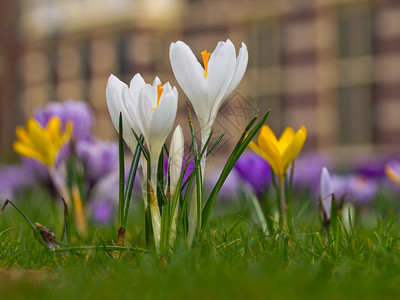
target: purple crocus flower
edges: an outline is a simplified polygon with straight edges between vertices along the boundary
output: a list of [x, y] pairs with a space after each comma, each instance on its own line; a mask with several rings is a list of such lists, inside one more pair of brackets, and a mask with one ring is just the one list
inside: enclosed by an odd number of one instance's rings
[[[189, 160], [189, 163], [185, 173], [182, 180], [182, 183], [184, 183], [193, 171], [195, 166], [195, 164], [193, 160]], [[163, 163], [164, 175], [166, 176], [168, 169], [168, 158], [166, 157], [164, 157]], [[187, 160], [187, 158], [184, 158], [182, 162], [182, 170], [181, 168], [182, 172], [184, 168]]]
[[16, 196], [22, 189], [33, 186], [35, 183], [35, 178], [33, 170], [29, 166], [21, 165], [19, 166], [13, 166], [5, 167], [0, 169], [0, 197], [3, 201], [3, 199], [8, 199], [13, 200]]
[[76, 148], [77, 157], [82, 163], [85, 169], [86, 177], [90, 184], [94, 184], [102, 178], [106, 176], [110, 173], [114, 171], [118, 172], [118, 160], [119, 154], [118, 143], [114, 142], [107, 142], [96, 139], [92, 139], [90, 140], [82, 140], [77, 143]]
[[88, 210], [92, 212], [93, 219], [98, 222], [105, 224], [109, 224], [111, 221], [111, 217], [113, 213], [116, 209], [118, 203], [119, 177], [118, 172], [113, 172], [108, 175], [104, 177], [95, 184], [92, 189], [90, 194], [89, 201]]
[[348, 201], [352, 201], [354, 200], [356, 204], [363, 205], [367, 205], [373, 200], [376, 195], [377, 191], [377, 186], [376, 182], [361, 175], [343, 175], [339, 176], [333, 176], [333, 178], [336, 199], [344, 198], [344, 200]]
[[[243, 182], [241, 182], [241, 178], [239, 174], [234, 170], [232, 170], [226, 179], [220, 190], [217, 197], [222, 199], [227, 200], [237, 199], [240, 191], [243, 187]], [[207, 190], [211, 192], [218, 180], [222, 171], [222, 169], [211, 172], [206, 172], [205, 182], [205, 186]]]
[[236, 163], [233, 169], [238, 173], [239, 177], [249, 184], [257, 195], [261, 196], [262, 192], [266, 190], [270, 186], [272, 182], [271, 171], [269, 164], [261, 157], [253, 151], [249, 151], [244, 153], [243, 153]]
[[295, 162], [293, 176], [293, 187], [295, 188], [306, 189], [312, 192], [316, 192], [319, 188], [321, 175], [321, 170], [324, 166], [329, 169], [331, 168], [331, 160], [327, 155], [314, 153], [308, 153], [298, 157]]
[[58, 116], [62, 122], [64, 126], [68, 121], [72, 121], [74, 127], [72, 140], [77, 141], [84, 139], [90, 139], [92, 135], [92, 131], [94, 122], [94, 115], [92, 110], [88, 104], [81, 101], [68, 100], [62, 103], [56, 102], [52, 102], [48, 104], [45, 108], [36, 110], [34, 114], [35, 119], [44, 127], [52, 116]]
[[381, 179], [386, 176], [385, 175], [384, 164], [385, 166], [384, 160], [380, 159], [371, 159], [360, 162], [356, 168], [356, 173], [372, 179]]
[[378, 188], [376, 183], [374, 180], [366, 178], [367, 177], [360, 175], [356, 175], [358, 176], [353, 176], [350, 181], [350, 184], [352, 192], [355, 195], [356, 199], [356, 203], [363, 205], [367, 205], [372, 202], [377, 193]]

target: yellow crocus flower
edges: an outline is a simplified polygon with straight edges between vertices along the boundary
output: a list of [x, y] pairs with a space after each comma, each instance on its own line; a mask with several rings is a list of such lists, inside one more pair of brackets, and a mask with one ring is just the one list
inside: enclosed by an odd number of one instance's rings
[[301, 126], [299, 130], [296, 132], [290, 127], [286, 128], [279, 139], [277, 139], [273, 131], [267, 125], [263, 125], [257, 140], [257, 144], [251, 141], [249, 145], [252, 150], [253, 150], [267, 161], [276, 175], [277, 175], [280, 181], [284, 179], [286, 173], [289, 166], [300, 152], [306, 139], [307, 133], [305, 126]]
[[40, 161], [49, 168], [53, 166], [55, 162], [57, 154], [60, 149], [65, 143], [69, 141], [73, 131], [73, 126], [72, 122], [67, 122], [64, 133], [61, 132], [61, 123], [60, 119], [56, 117], [52, 117], [48, 122], [47, 126], [44, 128], [33, 118], [28, 119], [26, 129], [22, 127], [16, 127], [16, 133], [18, 140], [14, 142], [13, 148], [18, 154]]

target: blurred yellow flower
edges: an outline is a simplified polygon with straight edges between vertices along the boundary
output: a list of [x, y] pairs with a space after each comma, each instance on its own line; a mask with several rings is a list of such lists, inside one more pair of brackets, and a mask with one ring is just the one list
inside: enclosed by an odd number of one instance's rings
[[292, 128], [288, 127], [286, 128], [278, 140], [273, 132], [268, 125], [263, 125], [257, 140], [258, 145], [251, 140], [249, 147], [266, 160], [270, 165], [276, 175], [278, 176], [279, 180], [283, 180], [289, 166], [300, 152], [306, 139], [307, 133], [305, 126], [302, 126], [296, 133]]
[[28, 119], [26, 129], [22, 127], [16, 127], [16, 133], [18, 140], [13, 143], [14, 150], [19, 154], [39, 161], [49, 167], [53, 166], [55, 162], [57, 154], [61, 147], [67, 142], [68, 142], [72, 134], [73, 128], [72, 122], [68, 122], [64, 133], [61, 133], [61, 123], [60, 119], [56, 117], [52, 117], [49, 121], [46, 128], [41, 127], [37, 121], [32, 118]]
[[393, 163], [385, 165], [385, 172], [390, 179], [395, 183], [400, 186], [400, 163], [396, 162]]

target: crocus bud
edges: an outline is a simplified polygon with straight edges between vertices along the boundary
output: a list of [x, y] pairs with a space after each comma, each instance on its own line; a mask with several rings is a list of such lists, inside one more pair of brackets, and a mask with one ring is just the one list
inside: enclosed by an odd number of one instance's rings
[[176, 190], [180, 175], [181, 175], [181, 171], [184, 151], [184, 137], [182, 131], [181, 125], [178, 125], [175, 130], [173, 134], [170, 146], [169, 153], [169, 162], [170, 182], [170, 186], [171, 192], [173, 195]]
[[[169, 165], [170, 181], [170, 185], [171, 199], [173, 199], [175, 195], [177, 187], [181, 173], [182, 165], [184, 150], [184, 137], [182, 131], [181, 125], [178, 125], [175, 130], [172, 138], [170, 147], [169, 152]], [[176, 227], [178, 212], [178, 206], [174, 213], [171, 229], [170, 242], [170, 246], [173, 247], [176, 235]]]
[[320, 193], [323, 211], [324, 213], [325, 220], [328, 221], [330, 220], [331, 216], [332, 201], [334, 192], [334, 188], [332, 180], [330, 175], [326, 167], [323, 167], [321, 174], [320, 187]]

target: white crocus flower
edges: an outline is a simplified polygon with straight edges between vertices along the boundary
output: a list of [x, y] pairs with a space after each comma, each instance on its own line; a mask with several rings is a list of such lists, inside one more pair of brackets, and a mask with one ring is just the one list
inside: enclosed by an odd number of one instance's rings
[[[189, 47], [181, 41], [170, 44], [170, 59], [173, 72], [179, 84], [191, 102], [198, 118], [201, 129], [201, 149], [203, 149], [207, 140], [219, 109], [222, 104], [237, 86], [240, 82], [245, 72], [248, 61], [248, 53], [246, 45], [243, 42], [237, 58], [235, 48], [229, 39], [225, 42], [219, 42], [212, 54], [205, 51], [201, 52], [203, 60], [203, 67], [199, 62]], [[188, 243], [191, 245], [197, 225], [197, 193], [195, 188], [191, 201], [189, 215], [189, 222]], [[204, 174], [205, 170], [206, 150], [201, 160], [200, 165], [201, 172]]]
[[[139, 93], [146, 84], [144, 80], [140, 74], [136, 74], [132, 79], [129, 87], [115, 76], [110, 74], [107, 84], [106, 92], [107, 104], [114, 128], [119, 132], [119, 121], [120, 113], [122, 113], [123, 129], [123, 139], [134, 154], [137, 145], [137, 141], [132, 131], [132, 128], [139, 137], [142, 133], [133, 121], [136, 117], [138, 109], [139, 97]], [[146, 176], [146, 163], [143, 157], [141, 158], [138, 170], [140, 182], [142, 188], [145, 208], [147, 209], [146, 192], [147, 181]]]
[[[179, 124], [175, 130], [172, 138], [169, 150], [169, 159], [168, 164], [170, 183], [169, 181], [170, 191], [170, 196], [172, 200], [174, 199], [182, 169], [182, 165], [184, 152], [184, 138], [181, 126]], [[177, 206], [174, 214], [171, 227], [170, 244], [172, 247], [174, 242], [176, 234], [176, 223], [178, 212], [179, 207]]]
[[248, 53], [246, 45], [243, 42], [237, 58], [235, 48], [229, 39], [225, 42], [219, 42], [212, 54], [205, 51], [201, 53], [203, 60], [203, 67], [199, 62], [189, 47], [181, 41], [170, 44], [170, 59], [173, 72], [179, 84], [191, 102], [193, 106], [199, 121], [202, 133], [202, 138], [203, 146], [209, 135], [219, 109], [223, 102], [232, 92], [240, 82], [245, 72], [248, 61]]
[[136, 134], [141, 135], [140, 131], [133, 121], [136, 117], [138, 104], [138, 96], [139, 92], [146, 84], [140, 74], [136, 74], [132, 79], [129, 87], [115, 76], [111, 74], [107, 83], [106, 92], [107, 104], [112, 121], [113, 124], [118, 133], [119, 129], [119, 119], [120, 113], [122, 113], [123, 129], [123, 137], [126, 143], [133, 153], [136, 149], [137, 141], [131, 129], [135, 130]]
[[331, 217], [332, 201], [333, 200], [334, 188], [333, 182], [329, 172], [326, 167], [323, 167], [321, 174], [320, 185], [320, 193], [323, 211], [324, 211], [324, 217], [326, 221], [329, 221]]
[[150, 155], [150, 179], [151, 183], [150, 206], [154, 236], [155, 240], [156, 248], [159, 249], [161, 230], [161, 218], [157, 200], [157, 177], [158, 161], [163, 145], [173, 126], [177, 111], [178, 92], [176, 88], [167, 83], [162, 86], [160, 81], [157, 76], [154, 83], [143, 86], [138, 95], [138, 110], [133, 121], [139, 129], [144, 138], [148, 150]]

